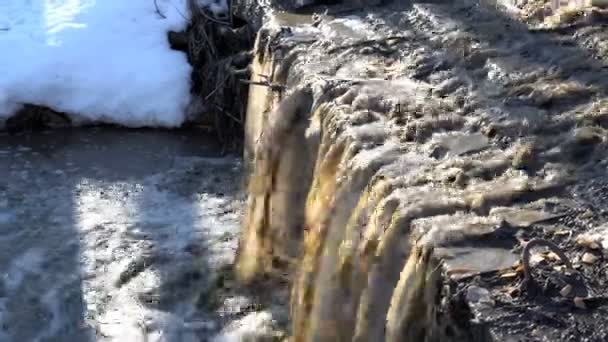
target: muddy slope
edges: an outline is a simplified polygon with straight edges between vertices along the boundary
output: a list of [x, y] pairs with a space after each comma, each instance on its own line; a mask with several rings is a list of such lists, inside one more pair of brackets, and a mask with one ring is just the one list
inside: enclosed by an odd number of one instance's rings
[[603, 323], [608, 311], [604, 297], [608, 279], [604, 262], [607, 246], [601, 226], [606, 223], [606, 129], [608, 71], [605, 66], [605, 27], [593, 22], [566, 29], [536, 31], [490, 7], [460, 2], [445, 4], [392, 5], [360, 12], [317, 16], [309, 23], [290, 24], [272, 15], [257, 36], [252, 80], [263, 84], [250, 87], [245, 156], [251, 164], [248, 206], [239, 248], [238, 273], [245, 282], [270, 274], [291, 280], [291, 332], [295, 341], [544, 341], [606, 341], [608, 333]]

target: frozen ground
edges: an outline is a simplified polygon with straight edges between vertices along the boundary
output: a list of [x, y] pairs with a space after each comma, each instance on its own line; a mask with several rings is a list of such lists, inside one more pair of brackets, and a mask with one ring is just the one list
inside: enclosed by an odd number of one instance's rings
[[[170, 49], [166, 33], [170, 30], [180, 30], [186, 27], [189, 16], [185, 0], [100, 0], [1, 0], [0, 5], [0, 96], [0, 122], [13, 114], [25, 103], [49, 107], [57, 111], [66, 112], [79, 121], [117, 123], [129, 126], [158, 126], [175, 127], [185, 120], [185, 111], [190, 99], [190, 67], [184, 54]], [[226, 8], [225, 1], [203, 0], [200, 4], [217, 14]]]
[[0, 341], [79, 341], [109, 341], [126, 342], [149, 341], [238, 341], [248, 333], [275, 335], [272, 310], [260, 306], [255, 297], [230, 288], [230, 267], [236, 250], [243, 198], [239, 192], [240, 162], [237, 158], [215, 156], [209, 142], [201, 138], [201, 133], [100, 130], [59, 131], [37, 135], [8, 136], [0, 134]]

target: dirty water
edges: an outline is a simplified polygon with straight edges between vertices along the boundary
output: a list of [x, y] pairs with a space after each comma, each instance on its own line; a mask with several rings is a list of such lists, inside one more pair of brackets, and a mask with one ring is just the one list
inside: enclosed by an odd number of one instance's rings
[[0, 132], [0, 341], [232, 341], [250, 333], [274, 334], [274, 322], [271, 312], [256, 305], [255, 298], [224, 291], [223, 298], [213, 298], [218, 280], [228, 274], [235, 255], [244, 196], [240, 193], [241, 163], [238, 157], [219, 155], [220, 147], [196, 131], [166, 131], [95, 128], [89, 129], [57, 130], [34, 134], [10, 135]]

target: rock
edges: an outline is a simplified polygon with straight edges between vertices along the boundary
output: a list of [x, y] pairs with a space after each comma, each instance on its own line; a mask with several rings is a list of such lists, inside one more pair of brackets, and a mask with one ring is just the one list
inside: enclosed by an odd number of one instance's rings
[[587, 307], [583, 298], [581, 297], [574, 297], [573, 301], [575, 306], [580, 309], [586, 309]]
[[594, 264], [598, 259], [599, 258], [595, 255], [591, 253], [585, 252], [587, 253], [584, 253], [581, 259], [582, 262], [588, 264]]
[[170, 31], [168, 34], [168, 38], [171, 48], [175, 50], [187, 52], [188, 50], [188, 36], [186, 32], [180, 32]]
[[534, 224], [545, 221], [555, 218], [559, 217], [559, 215], [550, 214], [541, 210], [529, 209], [507, 208], [493, 208], [490, 212], [491, 215], [495, 215], [500, 217], [505, 220], [511, 225], [517, 227], [527, 228]]
[[450, 135], [441, 135], [436, 138], [438, 145], [442, 147], [445, 152], [439, 157], [442, 157], [446, 154], [457, 156], [481, 150], [489, 145], [486, 137], [482, 134], [463, 135], [457, 134], [452, 134]]

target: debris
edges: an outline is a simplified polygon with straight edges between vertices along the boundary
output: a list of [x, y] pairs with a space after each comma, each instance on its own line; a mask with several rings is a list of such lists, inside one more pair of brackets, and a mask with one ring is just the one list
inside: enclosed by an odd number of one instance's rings
[[535, 266], [546, 260], [545, 256], [544, 255], [540, 253], [535, 253], [537, 254], [533, 254], [530, 258], [530, 265]]
[[570, 235], [571, 233], [571, 231], [566, 229], [561, 229], [559, 230], [554, 232], [554, 235], [557, 236], [563, 236]]
[[584, 263], [589, 264], [593, 264], [597, 261], [598, 257], [591, 253], [587, 252], [583, 254], [581, 261]]
[[502, 274], [501, 273], [500, 278], [514, 278], [518, 276], [518, 273], [516, 272], [508, 272], [506, 273]]
[[581, 246], [584, 247], [594, 250], [600, 249], [601, 247], [597, 240], [596, 236], [586, 235], [581, 235], [576, 239], [576, 243]]
[[559, 255], [553, 252], [549, 252], [546, 256], [546, 258], [552, 261], [556, 261], [560, 260], [560, 259]]
[[566, 266], [562, 265], [557, 265], [553, 267], [553, 270], [557, 272], [564, 272], [566, 268]]
[[578, 308], [582, 309], [586, 309], [587, 308], [585, 302], [584, 303], [584, 298], [580, 297], [574, 297], [573, 301], [575, 306]]
[[266, 81], [258, 81], [240, 80], [240, 82], [249, 84], [269, 87], [272, 91], [276, 91], [280, 92], [286, 90], [285, 86], [279, 84], [273, 83]]
[[542, 239], [534, 239], [527, 242], [522, 252], [522, 263], [524, 274], [524, 279], [522, 283], [522, 287], [528, 288], [535, 287], [536, 283], [532, 277], [530, 261], [531, 258], [530, 253], [533, 248], [537, 247], [544, 246], [548, 248], [557, 254], [568, 269], [573, 269], [572, 264], [560, 247], [550, 241]]
[[567, 296], [572, 293], [573, 288], [572, 285], [569, 284], [565, 286], [560, 290], [560, 294], [564, 297], [568, 297]]

